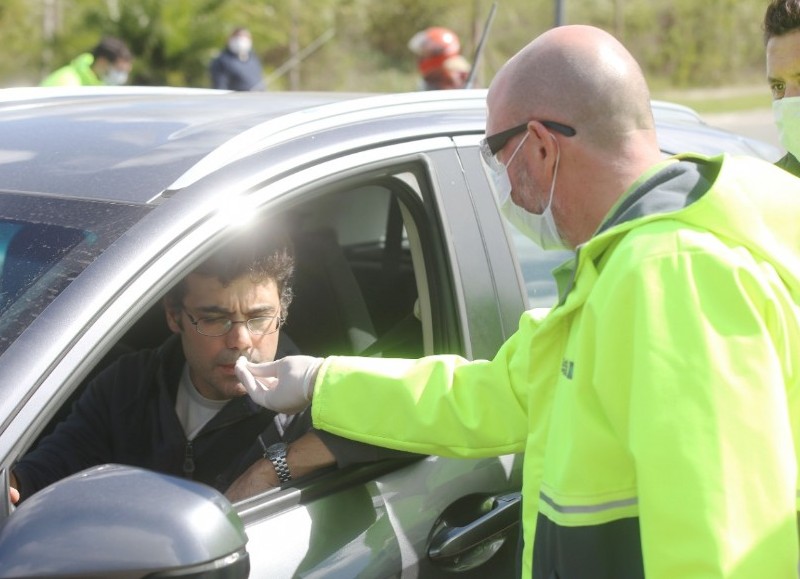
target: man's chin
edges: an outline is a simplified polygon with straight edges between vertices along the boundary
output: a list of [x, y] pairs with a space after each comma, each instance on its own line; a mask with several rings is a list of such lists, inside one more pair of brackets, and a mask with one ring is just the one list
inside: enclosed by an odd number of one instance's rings
[[226, 377], [217, 383], [217, 391], [223, 394], [227, 400], [248, 395], [245, 386], [240, 382], [234, 378]]
[[232, 397], [240, 397], [248, 395], [246, 389], [241, 383], [236, 383], [231, 390]]

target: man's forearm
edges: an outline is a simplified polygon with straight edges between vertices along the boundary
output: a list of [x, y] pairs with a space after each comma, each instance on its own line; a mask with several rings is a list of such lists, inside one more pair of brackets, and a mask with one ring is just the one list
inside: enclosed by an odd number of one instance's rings
[[[309, 432], [288, 445], [286, 458], [290, 473], [293, 479], [302, 477], [324, 467], [331, 466], [336, 463], [335, 458], [318, 436], [313, 432]], [[225, 494], [228, 499], [233, 502], [239, 501], [269, 489], [279, 486], [278, 476], [271, 462], [266, 459], [259, 459], [240, 476], [228, 489]]]

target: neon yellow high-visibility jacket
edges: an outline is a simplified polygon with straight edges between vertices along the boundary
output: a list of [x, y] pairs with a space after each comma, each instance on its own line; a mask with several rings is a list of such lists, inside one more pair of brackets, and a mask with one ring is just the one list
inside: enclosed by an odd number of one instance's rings
[[94, 62], [94, 56], [90, 53], [84, 53], [75, 58], [68, 64], [50, 73], [40, 84], [40, 86], [88, 86], [103, 85], [104, 83], [95, 73], [91, 67]]
[[455, 457], [482, 457], [524, 451], [523, 513], [525, 577], [572, 579], [798, 578], [798, 456], [800, 424], [800, 180], [766, 162], [753, 159], [685, 155], [666, 161], [639, 179], [612, 210], [596, 235], [579, 249], [572, 279], [565, 285], [560, 304], [544, 316], [524, 313], [517, 331], [491, 361], [470, 361], [451, 355], [430, 356], [417, 361], [335, 357], [325, 360], [314, 387], [313, 412], [314, 426], [346, 437], [407, 451]]

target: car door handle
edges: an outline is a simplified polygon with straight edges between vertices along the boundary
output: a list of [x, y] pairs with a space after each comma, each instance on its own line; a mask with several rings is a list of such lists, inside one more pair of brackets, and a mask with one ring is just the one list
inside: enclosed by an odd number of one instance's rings
[[[466, 552], [477, 548], [491, 540], [496, 540], [498, 535], [505, 533], [520, 522], [521, 508], [521, 492], [516, 492], [485, 499], [478, 503], [473, 499], [474, 511], [478, 513], [478, 517], [465, 524], [459, 524], [452, 522], [457, 519], [463, 520], [469, 509], [464, 499], [450, 514], [445, 512], [436, 526], [429, 542], [428, 555], [434, 561], [444, 561], [459, 557]], [[480, 508], [481, 505], [490, 505], [488, 512]]]

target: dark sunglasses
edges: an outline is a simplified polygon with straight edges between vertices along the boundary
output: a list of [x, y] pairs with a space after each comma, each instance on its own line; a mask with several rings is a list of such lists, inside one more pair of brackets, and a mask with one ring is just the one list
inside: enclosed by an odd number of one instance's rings
[[[487, 137], [484, 140], [493, 156], [498, 153], [512, 137], [526, 130], [530, 120], [522, 124]], [[540, 120], [539, 122], [546, 127], [567, 137], [571, 137], [576, 134], [576, 130], [570, 126], [554, 121]]]

